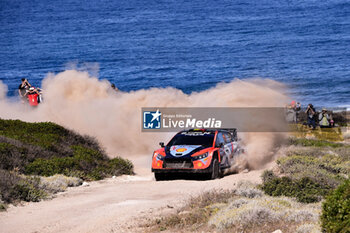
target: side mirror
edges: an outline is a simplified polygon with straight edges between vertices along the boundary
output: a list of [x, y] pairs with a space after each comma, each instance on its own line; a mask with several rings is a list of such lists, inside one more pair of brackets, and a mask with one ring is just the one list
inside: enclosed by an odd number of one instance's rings
[[162, 148], [165, 147], [164, 142], [160, 142], [159, 144]]

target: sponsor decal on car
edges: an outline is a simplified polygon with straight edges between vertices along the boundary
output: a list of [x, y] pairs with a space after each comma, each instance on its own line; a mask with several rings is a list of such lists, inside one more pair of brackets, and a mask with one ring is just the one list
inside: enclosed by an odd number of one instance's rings
[[180, 148], [175, 151], [177, 152], [184, 152], [188, 149], [184, 148]]
[[170, 154], [175, 157], [181, 157], [190, 153], [197, 148], [201, 146], [199, 145], [180, 145], [176, 146], [172, 146], [170, 149]]

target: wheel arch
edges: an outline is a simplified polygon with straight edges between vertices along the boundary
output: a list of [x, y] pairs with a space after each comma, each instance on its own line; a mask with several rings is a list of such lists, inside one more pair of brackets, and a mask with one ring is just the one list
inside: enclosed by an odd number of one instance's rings
[[213, 151], [213, 155], [212, 158], [215, 159], [215, 158], [219, 161], [217, 162], [221, 162], [221, 158], [218, 150], [214, 150], [216, 151]]

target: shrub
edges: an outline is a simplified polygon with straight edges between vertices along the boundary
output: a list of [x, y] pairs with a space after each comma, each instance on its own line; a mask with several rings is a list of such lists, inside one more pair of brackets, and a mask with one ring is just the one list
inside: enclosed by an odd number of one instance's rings
[[107, 159], [105, 152], [100, 147], [97, 142], [93, 138], [86, 136], [82, 136], [53, 123], [48, 122], [40, 123], [29, 123], [16, 120], [4, 120], [0, 119], [0, 169], [13, 170], [11, 169], [18, 168], [20, 172], [24, 172], [26, 166], [36, 159], [51, 159], [55, 157], [60, 158], [73, 157], [78, 147], [94, 150], [99, 152], [101, 156]]
[[262, 174], [261, 176], [263, 183], [266, 183], [274, 179], [274, 178], [278, 178], [277, 177], [273, 172], [274, 171], [269, 170], [265, 170]]
[[25, 201], [30, 202], [30, 201], [35, 202], [37, 202], [46, 197], [47, 197], [47, 193], [43, 190], [42, 191], [39, 187], [40, 178], [36, 177], [32, 177], [28, 178], [25, 178], [20, 180], [15, 186], [12, 192], [11, 196], [17, 197], [16, 198], [16, 199]]
[[[280, 228], [283, 232], [290, 233], [294, 232], [300, 226], [299, 232], [305, 232], [309, 229], [313, 232], [319, 232], [317, 227], [320, 211], [320, 203], [310, 204], [302, 204], [292, 199], [285, 197], [270, 197], [265, 195], [249, 198], [238, 196], [235, 190], [225, 191], [215, 190], [217, 191], [206, 192], [191, 199], [189, 203], [180, 209], [175, 213], [163, 216], [152, 221], [147, 220], [144, 227], [150, 227], [149, 231], [162, 231], [166, 230], [169, 232], [241, 232], [272, 232]], [[255, 188], [250, 184], [245, 182], [238, 185], [239, 188]]]
[[322, 215], [321, 217], [322, 225], [323, 229], [327, 232], [350, 232], [350, 180], [347, 180], [329, 195], [327, 197], [323, 205]]
[[333, 188], [337, 187], [341, 183], [346, 179], [344, 178], [350, 174], [350, 162], [340, 157], [333, 154], [327, 154], [318, 157], [314, 156], [298, 155], [294, 155], [283, 157], [278, 159], [277, 162], [281, 171], [286, 175], [294, 178], [292, 179], [300, 179], [304, 177], [308, 177], [313, 180], [317, 183], [324, 184]]
[[279, 178], [277, 177], [263, 183], [261, 187], [263, 191], [267, 194], [271, 196], [281, 196], [296, 197], [298, 201], [305, 203], [310, 203], [320, 201], [322, 197], [326, 195], [330, 191], [330, 187], [319, 184], [307, 177], [302, 178], [297, 180], [293, 180], [289, 177], [285, 177]]
[[[16, 120], [4, 120], [0, 119], [0, 190], [1, 198], [5, 203], [12, 203], [20, 200], [29, 201], [38, 201], [44, 198], [49, 194], [46, 192], [53, 193], [65, 190], [69, 186], [75, 185], [75, 183], [81, 183], [80, 179], [55, 176], [57, 174], [76, 177], [89, 180], [97, 180], [102, 179], [108, 176], [126, 174], [133, 174], [133, 167], [132, 163], [119, 157], [114, 159], [109, 159], [104, 150], [100, 147], [95, 139], [87, 136], [82, 136], [53, 123], [48, 122], [36, 123], [29, 123]], [[32, 175], [46, 176], [46, 178], [31, 177]], [[20, 174], [31, 175], [26, 177]]]
[[251, 198], [259, 197], [263, 196], [263, 192], [255, 187], [257, 186], [255, 185], [254, 184], [249, 182], [244, 181], [238, 183], [237, 188], [235, 193], [240, 196]]
[[75, 163], [74, 159], [70, 157], [66, 158], [60, 158], [54, 157], [56, 158], [48, 159], [42, 159], [40, 158], [27, 165], [25, 169], [25, 174], [29, 174], [45, 176], [51, 176], [57, 174], [62, 174], [67, 169], [73, 169], [75, 164]]
[[4, 203], [0, 203], [0, 212], [3, 211], [7, 210], [6, 209], [6, 205]]
[[16, 185], [17, 184], [18, 184], [21, 178], [17, 175], [8, 171], [0, 169], [0, 188], [1, 198], [5, 203], [9, 203], [15, 200], [16, 200], [17, 197], [16, 196], [12, 196], [12, 191]]
[[0, 170], [0, 191], [2, 200], [6, 203], [10, 203], [15, 202], [20, 200], [27, 201], [38, 201], [46, 197], [47, 197], [47, 193], [39, 188], [40, 179], [37, 177], [22, 177], [15, 173], [4, 170]]
[[14, 139], [26, 144], [36, 145], [45, 149], [54, 149], [58, 152], [62, 151], [62, 145], [63, 147], [79, 144], [94, 149], [99, 149], [99, 147], [95, 140], [90, 137], [84, 136], [79, 135], [74, 132], [56, 124], [49, 122], [31, 123], [25, 122], [18, 120], [6, 120], [0, 119], [0, 134], [8, 138]]
[[189, 208], [193, 208], [197, 207], [202, 208], [206, 207], [215, 203], [226, 203], [230, 200], [228, 199], [235, 197], [236, 195], [234, 191], [226, 190], [214, 190], [203, 193], [202, 195], [200, 195], [192, 196], [189, 200], [186, 207]]
[[108, 169], [110, 170], [110, 174], [113, 175], [119, 175], [123, 174], [130, 175], [134, 174], [133, 171], [133, 164], [128, 160], [118, 157], [117, 157], [108, 161]]
[[266, 196], [261, 197], [253, 198], [242, 198], [234, 199], [226, 206], [222, 207], [210, 217], [208, 224], [216, 228], [221, 231], [236, 232], [271, 232], [277, 229], [273, 226], [280, 226], [282, 222], [283, 229], [288, 228], [288, 224], [294, 224], [293, 229], [296, 224], [314, 222], [318, 221], [319, 214], [317, 210], [318, 206], [314, 206], [314, 204], [301, 204], [287, 198], [274, 198]]
[[39, 158], [28, 164], [25, 169], [25, 174], [31, 174], [45, 176], [52, 176], [56, 174], [63, 174], [67, 176], [76, 175], [81, 178], [91, 180], [99, 180], [111, 175], [133, 174], [133, 166], [131, 162], [127, 160], [120, 158], [109, 159], [99, 152], [93, 149], [87, 148], [80, 146], [73, 146], [74, 153], [73, 157], [67, 157], [59, 158], [55, 157], [50, 159], [43, 159]]
[[199, 195], [194, 196], [190, 198], [186, 205], [179, 209], [177, 213], [157, 219], [154, 223], [151, 223], [151, 225], [147, 225], [152, 227], [156, 226], [158, 231], [166, 230], [169, 228], [180, 228], [189, 227], [192, 229], [196, 229], [204, 223], [208, 221], [209, 218], [212, 213], [218, 210], [219, 203], [228, 203], [230, 199], [236, 196], [234, 191], [224, 190], [212, 190]]
[[69, 177], [62, 175], [53, 175], [55, 176], [45, 177], [40, 177], [40, 182], [39, 187], [51, 193], [55, 193], [64, 191], [69, 187], [73, 187], [78, 186], [82, 184], [82, 180], [79, 178], [73, 177]]

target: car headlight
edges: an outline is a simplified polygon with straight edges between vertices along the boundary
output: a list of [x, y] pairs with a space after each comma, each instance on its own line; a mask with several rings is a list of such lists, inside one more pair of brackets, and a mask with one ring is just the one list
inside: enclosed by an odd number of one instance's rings
[[200, 155], [196, 156], [193, 157], [194, 160], [198, 160], [208, 157], [209, 153], [207, 152]]
[[154, 154], [154, 158], [155, 156], [157, 160], [163, 160], [164, 157], [158, 153], [156, 151]]

